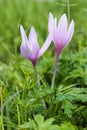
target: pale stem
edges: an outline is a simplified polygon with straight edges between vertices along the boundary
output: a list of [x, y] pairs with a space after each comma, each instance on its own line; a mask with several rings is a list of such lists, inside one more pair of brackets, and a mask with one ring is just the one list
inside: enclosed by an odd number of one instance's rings
[[55, 81], [56, 73], [57, 66], [58, 60], [58, 53], [56, 51], [56, 57], [54, 66], [54, 70], [53, 75], [51, 87], [53, 90]]
[[38, 72], [37, 63], [35, 66], [36, 75], [36, 79], [39, 86], [40, 85], [40, 81]]
[[[37, 64], [33, 67], [35, 67], [36, 75], [36, 79], [39, 86], [40, 86], [40, 81], [38, 71]], [[46, 108], [46, 105], [44, 99], [42, 99], [42, 102], [45, 108]], [[40, 88], [39, 88], [40, 90], [42, 89]]]

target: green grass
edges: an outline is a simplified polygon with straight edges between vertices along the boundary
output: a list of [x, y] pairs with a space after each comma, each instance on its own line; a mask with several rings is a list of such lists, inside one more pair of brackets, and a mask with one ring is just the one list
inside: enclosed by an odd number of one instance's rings
[[[15, 129], [24, 130], [87, 130], [87, 9], [86, 4], [87, 6], [87, 0], [72, 0], [74, 1], [65, 0], [55, 0], [50, 2], [46, 1], [40, 2], [36, 0], [0, 0], [0, 11], [1, 9], [0, 18], [0, 130], [17, 130]], [[73, 37], [70, 43], [63, 51], [60, 56], [58, 65], [56, 78], [55, 83], [55, 89], [51, 91], [51, 82], [53, 73], [53, 69], [55, 58], [55, 48], [52, 43], [50, 47], [43, 56], [39, 58], [38, 63], [38, 68], [41, 84], [39, 87], [37, 84], [35, 72], [31, 63], [31, 62], [23, 58], [20, 52], [21, 37], [19, 27], [21, 24], [24, 26], [27, 36], [31, 26], [35, 27], [37, 33], [40, 46], [42, 46], [48, 34], [48, 20], [49, 12], [51, 12], [59, 19], [63, 13], [67, 13], [68, 19], [74, 19], [75, 25], [75, 29]], [[44, 107], [43, 100], [46, 102]], [[68, 8], [68, 1], [69, 1], [69, 11]], [[53, 94], [54, 98], [51, 100]]]

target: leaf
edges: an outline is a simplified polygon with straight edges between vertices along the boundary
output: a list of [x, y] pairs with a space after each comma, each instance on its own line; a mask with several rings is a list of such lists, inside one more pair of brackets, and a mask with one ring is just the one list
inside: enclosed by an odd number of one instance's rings
[[44, 122], [45, 127], [46, 126], [47, 127], [51, 125], [53, 123], [54, 119], [52, 118], [50, 118], [48, 119]]
[[35, 120], [31, 120], [29, 117], [29, 122], [25, 122], [25, 123], [20, 125], [19, 130], [20, 128], [24, 129], [28, 128], [32, 129], [36, 129], [37, 127], [34, 121]]
[[60, 125], [60, 127], [61, 129], [59, 130], [78, 130], [78, 128], [70, 123], [71, 122], [64, 122], [64, 123]]
[[34, 119], [36, 123], [38, 126], [42, 124], [43, 124], [44, 120], [44, 117], [42, 115], [38, 114], [39, 115], [34, 116]]
[[62, 107], [63, 110], [64, 108], [64, 113], [69, 117], [73, 116], [72, 115], [72, 109], [74, 109], [74, 108], [73, 104], [69, 101], [67, 100], [63, 100]]
[[29, 117], [29, 122], [25, 122], [24, 124], [20, 125], [19, 129], [20, 128], [24, 129], [27, 128], [34, 130], [60, 130], [58, 125], [57, 124], [55, 125], [56, 124], [52, 125], [52, 124], [54, 120], [54, 118], [50, 118], [44, 121], [44, 116], [41, 115], [41, 114], [37, 114], [39, 115], [34, 116], [34, 120], [31, 120]]

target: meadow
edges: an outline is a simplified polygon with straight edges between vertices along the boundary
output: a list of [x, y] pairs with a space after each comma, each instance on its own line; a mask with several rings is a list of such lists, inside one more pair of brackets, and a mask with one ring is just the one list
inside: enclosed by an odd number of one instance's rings
[[[87, 0], [26, 0], [0, 0], [0, 61], [0, 130], [87, 130]], [[38, 72], [40, 80], [40, 84], [39, 85], [36, 76], [35, 69], [31, 62], [26, 58], [23, 57], [20, 51], [20, 47], [22, 40], [20, 32], [20, 25], [24, 25], [23, 26], [28, 37], [31, 26], [34, 26], [36, 31], [40, 47], [43, 45], [46, 38], [48, 34], [48, 24], [49, 12], [52, 12], [55, 17], [59, 20], [62, 15], [66, 13], [68, 20], [69, 25], [73, 18], [75, 24], [73, 37], [68, 45], [64, 49], [59, 56], [54, 87], [52, 90], [51, 86], [52, 78], [53, 74], [56, 48], [53, 41], [45, 53], [39, 58], [37, 62]]]

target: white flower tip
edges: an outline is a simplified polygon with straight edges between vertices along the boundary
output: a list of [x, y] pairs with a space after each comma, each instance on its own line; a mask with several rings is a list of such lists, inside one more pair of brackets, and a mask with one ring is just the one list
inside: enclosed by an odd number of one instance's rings
[[20, 31], [22, 38], [25, 33], [24, 29], [22, 25], [20, 25]]
[[63, 19], [67, 19], [67, 17], [65, 13], [60, 17]]
[[50, 18], [54, 18], [53, 14], [50, 12], [49, 15]]
[[20, 25], [20, 28], [22, 28], [22, 25]]
[[33, 36], [35, 34], [36, 36], [36, 32], [34, 27], [32, 26], [31, 25], [30, 32]]
[[35, 31], [34, 27], [32, 25], [30, 30]]
[[49, 12], [49, 15], [52, 15], [52, 12]]
[[74, 22], [73, 18], [71, 22], [73, 25], [74, 27]]
[[[37, 37], [37, 35], [34, 27], [32, 25], [30, 31], [30, 36], [29, 37]], [[36, 38], [36, 39], [37, 39], [38, 38]]]
[[65, 13], [60, 17], [67, 17], [66, 13]]
[[61, 16], [66, 16], [66, 13], [65, 13]]
[[71, 25], [74, 32], [74, 20], [72, 18]]
[[22, 25], [20, 25], [20, 31], [24, 30]]

